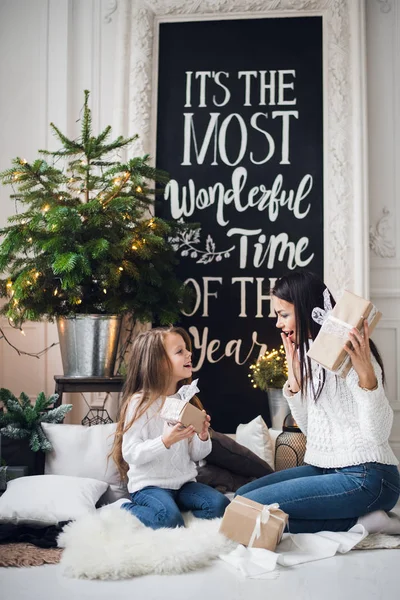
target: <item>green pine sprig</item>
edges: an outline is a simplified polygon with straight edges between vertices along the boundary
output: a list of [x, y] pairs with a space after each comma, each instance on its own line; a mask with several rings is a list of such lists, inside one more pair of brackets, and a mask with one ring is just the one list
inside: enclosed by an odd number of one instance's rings
[[40, 451], [47, 452], [52, 450], [52, 446], [41, 427], [41, 423], [61, 423], [66, 415], [72, 408], [72, 404], [64, 404], [55, 408], [50, 408], [56, 401], [59, 395], [55, 394], [47, 397], [43, 392], [39, 393], [34, 404], [32, 405], [28, 396], [23, 391], [18, 398], [8, 389], [0, 388], [0, 399], [3, 403], [4, 409], [0, 414], [0, 433], [8, 437], [15, 439], [22, 439], [29, 438], [29, 444], [31, 449], [35, 452]]

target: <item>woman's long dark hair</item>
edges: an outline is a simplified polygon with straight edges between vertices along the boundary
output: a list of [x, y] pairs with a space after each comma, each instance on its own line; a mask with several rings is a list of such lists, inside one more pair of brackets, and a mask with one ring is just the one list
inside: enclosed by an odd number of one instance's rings
[[[278, 279], [271, 293], [278, 298], [294, 305], [296, 325], [296, 333], [300, 366], [300, 379], [298, 383], [302, 393], [306, 393], [307, 381], [311, 383], [313, 397], [317, 400], [324, 386], [326, 378], [326, 370], [322, 369], [322, 379], [315, 390], [312, 376], [311, 359], [306, 354], [310, 346], [310, 338], [314, 341], [322, 326], [315, 322], [311, 315], [314, 308], [319, 307], [324, 310], [324, 292], [327, 288], [321, 279], [312, 272], [298, 270], [285, 275]], [[374, 342], [370, 339], [370, 347], [373, 355], [382, 369], [382, 378], [384, 383], [384, 369], [382, 359]], [[328, 289], [332, 306], [336, 305], [335, 300]]]

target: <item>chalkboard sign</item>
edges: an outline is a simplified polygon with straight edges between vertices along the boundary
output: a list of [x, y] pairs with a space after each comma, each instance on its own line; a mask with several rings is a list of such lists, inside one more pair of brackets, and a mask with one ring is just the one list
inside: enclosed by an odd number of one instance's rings
[[180, 261], [178, 274], [194, 292], [192, 308], [182, 318], [180, 324], [190, 331], [194, 345], [194, 364], [203, 402], [211, 415], [214, 429], [229, 432], [260, 414], [269, 422], [267, 396], [250, 385], [249, 366], [267, 349], [279, 346], [280, 338], [270, 304], [269, 289], [277, 277], [297, 267], [304, 267], [323, 276], [323, 112], [322, 17], [269, 18], [160, 23], [159, 36], [156, 165], [170, 173], [171, 179], [157, 207], [157, 214], [166, 218], [200, 223], [199, 229], [174, 241]]

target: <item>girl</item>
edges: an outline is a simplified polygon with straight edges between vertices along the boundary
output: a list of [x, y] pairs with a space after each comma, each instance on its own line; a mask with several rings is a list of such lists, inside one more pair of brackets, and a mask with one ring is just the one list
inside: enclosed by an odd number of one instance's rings
[[[196, 482], [197, 471], [195, 462], [205, 458], [211, 451], [211, 441], [209, 436], [210, 418], [207, 414], [202, 432], [196, 435], [192, 426], [185, 427], [180, 424], [169, 426], [159, 415], [166, 396], [175, 394], [180, 386], [191, 381], [192, 370], [190, 338], [184, 329], [175, 327], [165, 328], [155, 328], [140, 334], [134, 339], [126, 382], [124, 388], [120, 419], [118, 423], [112, 453], [123, 480], [127, 479], [131, 500], [120, 507], [132, 512], [143, 524], [154, 529], [165, 527], [171, 528], [185, 526], [180, 510], [191, 511], [198, 518], [210, 519], [222, 516], [229, 501], [224, 495], [209, 486]], [[195, 397], [190, 401], [202, 410], [201, 402]]]
[[[281, 508], [289, 514], [289, 528], [292, 533], [311, 533], [323, 530], [346, 531], [357, 523], [362, 523], [368, 532], [400, 533], [400, 520], [384, 512], [393, 508], [399, 497], [400, 490], [398, 462], [388, 443], [393, 417], [393, 413], [383, 389], [384, 375], [382, 361], [374, 344], [369, 339], [367, 320], [362, 335], [354, 328], [349, 332], [352, 348], [344, 347], [352, 362], [352, 368], [345, 379], [336, 376], [310, 360], [305, 354], [322, 326], [312, 320], [313, 308], [324, 308], [324, 283], [312, 273], [299, 271], [290, 273], [278, 280], [272, 292], [272, 300], [288, 363], [288, 380], [282, 389], [296, 422], [307, 437], [306, 465], [274, 473], [241, 487], [236, 493], [263, 504], [279, 503]], [[335, 303], [329, 291], [329, 295], [333, 307]]]

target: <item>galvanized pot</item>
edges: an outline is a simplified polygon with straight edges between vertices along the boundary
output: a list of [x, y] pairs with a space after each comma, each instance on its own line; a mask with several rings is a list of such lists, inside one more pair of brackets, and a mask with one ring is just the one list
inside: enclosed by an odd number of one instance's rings
[[290, 413], [289, 405], [286, 399], [283, 395], [283, 390], [280, 388], [268, 388], [268, 395], [269, 407], [272, 424], [272, 428], [275, 429], [281, 430], [282, 428], [285, 417]]
[[58, 317], [57, 323], [64, 374], [65, 376], [88, 377], [94, 376], [103, 377], [109, 377], [113, 376], [121, 326], [122, 317], [115, 315], [77, 315], [73, 317]]

